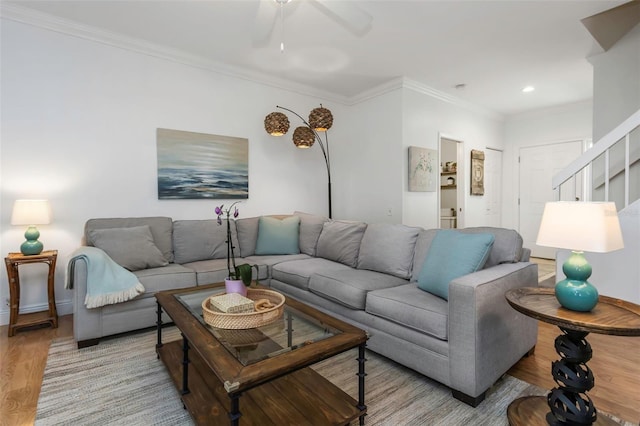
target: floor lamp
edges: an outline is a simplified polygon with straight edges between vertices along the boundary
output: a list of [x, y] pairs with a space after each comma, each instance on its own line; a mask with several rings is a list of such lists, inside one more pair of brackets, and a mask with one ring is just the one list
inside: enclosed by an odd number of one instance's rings
[[[305, 126], [300, 126], [295, 129], [293, 135], [293, 142], [296, 147], [303, 149], [309, 148], [317, 141], [321, 149], [326, 164], [328, 183], [328, 217], [332, 218], [330, 154], [329, 156], [328, 129], [333, 125], [333, 117], [330, 110], [321, 106], [312, 110], [309, 115], [308, 121], [294, 111], [284, 107], [276, 106], [276, 108], [290, 112], [302, 120]], [[272, 112], [266, 116], [264, 122], [265, 129], [271, 136], [282, 136], [289, 130], [290, 124], [288, 117], [283, 112]], [[320, 137], [320, 133], [324, 133], [325, 137], [324, 143]]]

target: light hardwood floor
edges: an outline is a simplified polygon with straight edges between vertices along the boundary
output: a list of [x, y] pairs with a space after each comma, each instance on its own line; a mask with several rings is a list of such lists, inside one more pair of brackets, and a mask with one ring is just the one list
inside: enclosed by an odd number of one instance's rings
[[[58, 329], [44, 328], [19, 332], [13, 337], [7, 338], [7, 326], [0, 326], [0, 417], [0, 424], [14, 426], [33, 425], [35, 417], [38, 397], [50, 344], [53, 339], [72, 336], [72, 315], [61, 316]], [[593, 349], [593, 358], [589, 363], [596, 377], [596, 385], [590, 394], [597, 408], [635, 424], [640, 421], [640, 337], [622, 337], [591, 334], [588, 339]], [[534, 355], [523, 359], [510, 370], [509, 374], [535, 385], [548, 389], [555, 386], [550, 374], [551, 361], [558, 359], [553, 346], [554, 339], [558, 334], [558, 328], [545, 323], [540, 323], [538, 343]]]

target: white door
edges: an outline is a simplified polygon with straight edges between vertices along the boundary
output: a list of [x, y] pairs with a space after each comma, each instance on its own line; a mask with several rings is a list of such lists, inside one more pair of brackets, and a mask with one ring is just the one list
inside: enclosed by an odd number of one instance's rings
[[502, 168], [502, 151], [488, 148], [485, 151], [485, 165], [484, 184], [485, 188], [484, 195], [486, 204], [485, 221], [486, 226], [502, 227], [501, 214]]
[[519, 184], [519, 231], [523, 238], [523, 244], [532, 250], [531, 256], [551, 259], [555, 259], [556, 248], [543, 247], [535, 244], [540, 223], [545, 203], [550, 201], [583, 199], [581, 177], [575, 177], [563, 184], [560, 192], [552, 190], [552, 177], [583, 153], [583, 141], [579, 140], [540, 146], [520, 148]]

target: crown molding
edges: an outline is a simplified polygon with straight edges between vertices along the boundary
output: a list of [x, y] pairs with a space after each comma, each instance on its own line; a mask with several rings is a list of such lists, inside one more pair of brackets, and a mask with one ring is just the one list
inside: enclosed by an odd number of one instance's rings
[[350, 101], [347, 97], [313, 88], [309, 86], [270, 76], [262, 73], [209, 60], [200, 56], [188, 54], [178, 49], [170, 48], [120, 34], [103, 30], [90, 26], [44, 13], [25, 7], [12, 4], [0, 3], [0, 17], [29, 25], [115, 47], [158, 58], [206, 70], [231, 77], [284, 90], [333, 102], [348, 105]]
[[505, 117], [501, 114], [489, 109], [487, 109], [435, 89], [422, 83], [403, 77], [398, 77], [348, 99], [348, 105], [354, 105], [380, 96], [395, 90], [402, 89], [407, 89], [462, 108], [493, 120], [504, 121]]
[[403, 78], [403, 88], [414, 91], [462, 108], [467, 110], [484, 116], [490, 119], [500, 121], [504, 121], [504, 115], [489, 109], [477, 105], [440, 91], [424, 84], [407, 78]]
[[364, 91], [357, 95], [348, 98], [348, 105], [352, 106], [380, 96], [398, 89], [401, 89], [403, 86], [403, 77], [397, 77], [368, 90]]
[[302, 95], [309, 96], [344, 105], [351, 106], [382, 95], [401, 88], [408, 89], [480, 114], [493, 120], [505, 120], [503, 115], [439, 91], [426, 85], [404, 77], [398, 77], [352, 97], [319, 90], [310, 86], [271, 76], [262, 73], [209, 60], [200, 56], [189, 54], [177, 49], [170, 48], [72, 21], [13, 4], [0, 3], [0, 17], [29, 25], [115, 47], [158, 58], [206, 70], [227, 76], [288, 91]]

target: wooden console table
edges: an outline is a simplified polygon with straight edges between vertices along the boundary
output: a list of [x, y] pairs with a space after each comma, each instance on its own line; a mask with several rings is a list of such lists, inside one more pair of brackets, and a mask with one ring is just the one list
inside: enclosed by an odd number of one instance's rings
[[[12, 337], [17, 329], [43, 324], [51, 324], [52, 327], [57, 328], [58, 324], [57, 310], [56, 309], [54, 287], [55, 269], [57, 257], [57, 250], [49, 250], [37, 255], [24, 255], [20, 253], [9, 253], [5, 260], [8, 276], [10, 296], [10, 320], [8, 330], [8, 337]], [[48, 310], [26, 314], [19, 314], [20, 298], [20, 289], [19, 266], [25, 264], [30, 264], [33, 263], [43, 263], [48, 264]]]
[[505, 296], [511, 307], [528, 316], [558, 326], [563, 333], [555, 339], [555, 348], [561, 359], [552, 363], [552, 375], [557, 385], [546, 397], [534, 396], [519, 398], [511, 403], [507, 412], [510, 425], [564, 425], [571, 421], [575, 424], [592, 425], [618, 425], [614, 421], [604, 416], [598, 416], [594, 404], [586, 394], [594, 385], [594, 375], [586, 364], [591, 358], [592, 352], [591, 347], [585, 338], [590, 332], [602, 334], [625, 336], [640, 336], [640, 305], [606, 296], [600, 296], [598, 304], [591, 312], [582, 312], [572, 311], [562, 307], [555, 297], [554, 288], [522, 288], [508, 291]]

